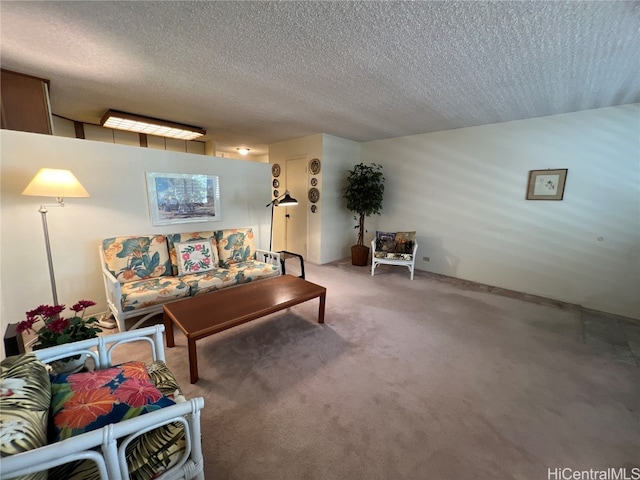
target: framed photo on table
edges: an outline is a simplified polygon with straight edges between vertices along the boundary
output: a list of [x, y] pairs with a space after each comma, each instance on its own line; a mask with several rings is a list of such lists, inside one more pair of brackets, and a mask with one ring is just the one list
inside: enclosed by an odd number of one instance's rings
[[195, 222], [217, 221], [221, 220], [220, 209], [220, 200], [219, 177], [201, 174], [188, 174], [158, 173], [146, 172], [146, 182], [150, 214], [152, 225], [162, 225]]
[[564, 191], [568, 169], [549, 169], [547, 170], [533, 170], [529, 172], [528, 187], [526, 197], [527, 200], [563, 200]]

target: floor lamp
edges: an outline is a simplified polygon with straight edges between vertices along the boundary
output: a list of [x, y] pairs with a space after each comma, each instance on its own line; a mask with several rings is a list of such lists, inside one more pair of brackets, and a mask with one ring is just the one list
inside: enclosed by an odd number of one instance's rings
[[48, 211], [46, 207], [65, 207], [63, 197], [88, 197], [90, 196], [74, 175], [68, 170], [42, 168], [31, 181], [23, 191], [21, 195], [48, 197], [56, 197], [57, 203], [47, 205], [41, 204], [39, 210], [41, 214], [43, 227], [48, 264], [54, 305], [59, 305], [57, 294], [49, 237], [46, 215]]
[[290, 193], [287, 189], [284, 194], [275, 199], [265, 206], [267, 207], [271, 206], [271, 220], [270, 239], [269, 252], [272, 248], [273, 232], [273, 226], [274, 206], [293, 206], [298, 205], [298, 201], [290, 196]]

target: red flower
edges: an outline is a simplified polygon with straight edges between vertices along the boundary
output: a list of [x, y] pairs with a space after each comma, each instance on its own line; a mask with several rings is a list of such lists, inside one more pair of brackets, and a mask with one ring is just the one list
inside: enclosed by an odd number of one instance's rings
[[188, 253], [183, 253], [182, 255], [182, 259], [186, 261], [190, 259], [190, 254]]
[[46, 328], [52, 332], [59, 334], [62, 334], [69, 325], [69, 320], [62, 318], [55, 318], [46, 324]]
[[37, 320], [36, 318], [32, 317], [28, 317], [27, 320], [20, 322], [16, 328], [16, 331], [20, 333], [26, 332], [30, 332], [33, 326], [33, 325]]
[[66, 428], [83, 428], [95, 421], [99, 417], [107, 414], [113, 409], [116, 399], [111, 393], [110, 388], [104, 387], [96, 390], [77, 392], [65, 403], [65, 408], [54, 417], [54, 422], [57, 427], [61, 429]]
[[94, 390], [106, 385], [117, 377], [119, 373], [119, 369], [115, 368], [111, 368], [103, 370], [98, 370], [74, 374], [68, 377], [68, 381], [71, 386], [72, 390], [77, 392]]
[[159, 400], [163, 396], [160, 392], [154, 385], [147, 381], [137, 378], [130, 378], [123, 382], [114, 393], [118, 400], [131, 406], [136, 407], [141, 407]]
[[195, 250], [198, 251], [202, 250], [202, 245], [200, 244], [196, 244], [195, 246]]
[[65, 309], [65, 305], [56, 305], [54, 306], [45, 306], [42, 314], [45, 318], [49, 318], [54, 317], [60, 314]]
[[149, 376], [146, 368], [143, 362], [135, 361], [137, 362], [129, 362], [122, 364], [121, 368], [124, 374], [125, 378], [137, 378], [143, 380], [149, 381]]
[[69, 309], [77, 313], [83, 311], [87, 308], [96, 305], [96, 303], [92, 301], [86, 300], [80, 300], [80, 301], [71, 307]]

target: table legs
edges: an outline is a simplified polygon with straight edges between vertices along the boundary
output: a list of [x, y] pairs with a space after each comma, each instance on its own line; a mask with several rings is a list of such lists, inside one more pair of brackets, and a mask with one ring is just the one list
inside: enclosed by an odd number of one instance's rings
[[173, 327], [172, 321], [171, 320], [166, 313], [163, 316], [163, 321], [165, 328], [166, 346], [169, 348], [176, 346], [175, 345]]
[[323, 324], [324, 324], [325, 305], [326, 301], [326, 291], [320, 295], [319, 300], [319, 308], [318, 323]]
[[193, 384], [197, 382], [198, 378], [197, 352], [196, 349], [196, 340], [194, 339], [188, 338], [188, 351], [190, 374], [190, 383]]

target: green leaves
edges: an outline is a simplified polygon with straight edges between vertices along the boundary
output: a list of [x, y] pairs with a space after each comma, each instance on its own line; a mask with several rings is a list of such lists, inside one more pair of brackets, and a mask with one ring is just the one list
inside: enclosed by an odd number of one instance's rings
[[354, 228], [359, 229], [358, 240], [358, 245], [363, 245], [364, 222], [364, 218], [374, 214], [380, 214], [384, 195], [384, 183], [385, 179], [382, 172], [382, 166], [374, 163], [367, 165], [361, 163], [354, 166], [354, 169], [348, 172], [347, 185], [343, 197], [347, 202], [346, 206], [351, 211], [358, 215], [353, 218], [358, 221], [358, 225]]

